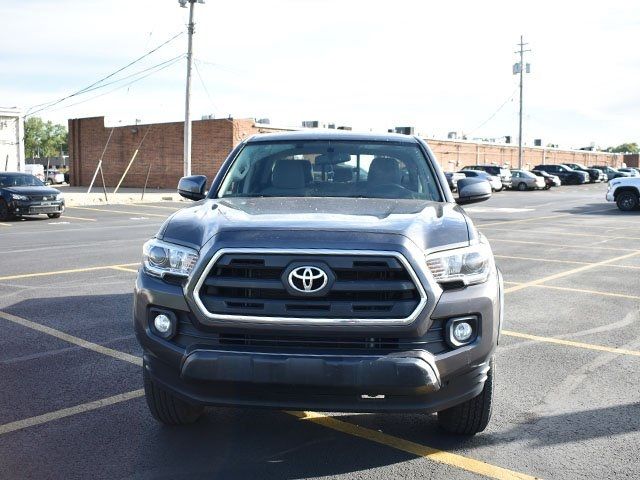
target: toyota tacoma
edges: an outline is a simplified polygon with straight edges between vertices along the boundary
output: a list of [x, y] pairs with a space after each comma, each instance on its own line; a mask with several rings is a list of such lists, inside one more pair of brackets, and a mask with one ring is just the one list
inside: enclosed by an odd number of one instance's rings
[[257, 135], [241, 142], [229, 155], [207, 191], [205, 175], [181, 178], [178, 193], [197, 202], [173, 214], [143, 247], [143, 263], [136, 281], [134, 300], [134, 329], [144, 351], [143, 380], [150, 414], [165, 425], [195, 422], [206, 406], [237, 406], [351, 412], [437, 412], [439, 424], [448, 431], [469, 436], [483, 430], [489, 421], [495, 380], [494, 356], [503, 317], [503, 283], [486, 239], [459, 205], [486, 200], [492, 195], [489, 183], [473, 178], [459, 179], [457, 199], [452, 196], [445, 177], [427, 144], [414, 136], [318, 132], [297, 132]]

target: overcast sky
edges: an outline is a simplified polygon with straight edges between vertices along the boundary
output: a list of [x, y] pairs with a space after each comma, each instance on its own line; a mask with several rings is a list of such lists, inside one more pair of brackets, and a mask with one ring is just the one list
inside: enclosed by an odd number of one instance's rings
[[[526, 55], [533, 71], [525, 76], [525, 142], [538, 138], [572, 148], [594, 144], [607, 146], [640, 139], [640, 1], [461, 1], [457, 2], [328, 0], [286, 0], [227, 2], [211, 0], [196, 6], [195, 58], [198, 68], [193, 77], [193, 119], [206, 115], [269, 118], [273, 124], [298, 126], [302, 120], [318, 120], [353, 126], [360, 130], [384, 130], [396, 126], [415, 126], [419, 133], [440, 138], [454, 130], [474, 136], [517, 138], [517, 76], [512, 75], [516, 46], [522, 33], [532, 52]], [[24, 109], [71, 94], [120, 68], [186, 28], [188, 10], [180, 8], [177, 0], [3, 0], [0, 4], [0, 106], [17, 106]], [[184, 114], [185, 59], [120, 89], [143, 74], [73, 98], [38, 114], [42, 117], [64, 123], [68, 118], [105, 115], [109, 124], [181, 120]], [[108, 81], [136, 73], [186, 52], [186, 34]]]

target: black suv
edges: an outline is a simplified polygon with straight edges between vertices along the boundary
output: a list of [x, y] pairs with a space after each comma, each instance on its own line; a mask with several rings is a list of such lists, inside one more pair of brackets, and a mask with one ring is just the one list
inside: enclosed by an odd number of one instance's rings
[[552, 175], [556, 175], [560, 178], [563, 185], [577, 185], [587, 183], [589, 180], [589, 173], [574, 170], [562, 164], [557, 165], [553, 164], [545, 164], [536, 166], [532, 170], [544, 171]]
[[592, 183], [601, 182], [605, 181], [606, 176], [602, 170], [597, 168], [589, 168], [581, 164], [569, 163], [565, 163], [563, 164], [574, 170], [580, 171], [588, 173], [589, 177], [589, 181]]
[[[144, 351], [144, 383], [147, 402], [153, 417], [168, 425], [196, 421], [205, 406], [215, 405], [367, 412], [437, 412], [442, 428], [462, 434], [474, 434], [484, 429], [489, 421], [495, 377], [492, 359], [502, 322], [503, 302], [502, 280], [488, 243], [453, 197], [442, 172], [427, 145], [421, 139], [403, 135], [361, 135], [350, 133], [296, 133], [257, 135], [243, 142], [229, 154], [206, 194], [206, 176], [183, 177], [178, 186], [179, 194], [198, 202], [173, 214], [143, 247], [143, 265], [137, 278], [134, 300], [135, 331]], [[466, 177], [458, 182], [458, 203], [473, 203], [491, 197], [490, 183]]]

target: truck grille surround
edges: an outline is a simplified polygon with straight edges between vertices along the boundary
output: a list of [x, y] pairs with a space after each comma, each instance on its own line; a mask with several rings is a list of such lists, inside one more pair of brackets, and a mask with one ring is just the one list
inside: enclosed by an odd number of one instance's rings
[[[195, 295], [205, 313], [212, 318], [239, 319], [260, 317], [265, 320], [273, 319], [324, 320], [362, 320], [401, 321], [412, 320], [426, 302], [426, 294], [407, 261], [401, 255], [394, 252], [350, 252], [320, 253], [312, 251], [307, 252], [242, 252], [226, 251], [218, 252], [204, 272], [195, 288]], [[317, 292], [302, 291], [302, 282], [298, 291], [291, 283], [291, 272], [298, 267], [314, 267], [313, 275], [320, 269], [327, 275], [328, 281], [325, 288]]]

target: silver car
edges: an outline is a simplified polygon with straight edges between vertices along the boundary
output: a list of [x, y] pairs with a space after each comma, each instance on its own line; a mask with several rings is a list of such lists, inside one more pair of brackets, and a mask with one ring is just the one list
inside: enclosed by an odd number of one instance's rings
[[525, 170], [511, 170], [512, 176], [511, 188], [516, 189], [520, 191], [525, 191], [531, 189], [544, 189], [546, 185], [545, 179]]

